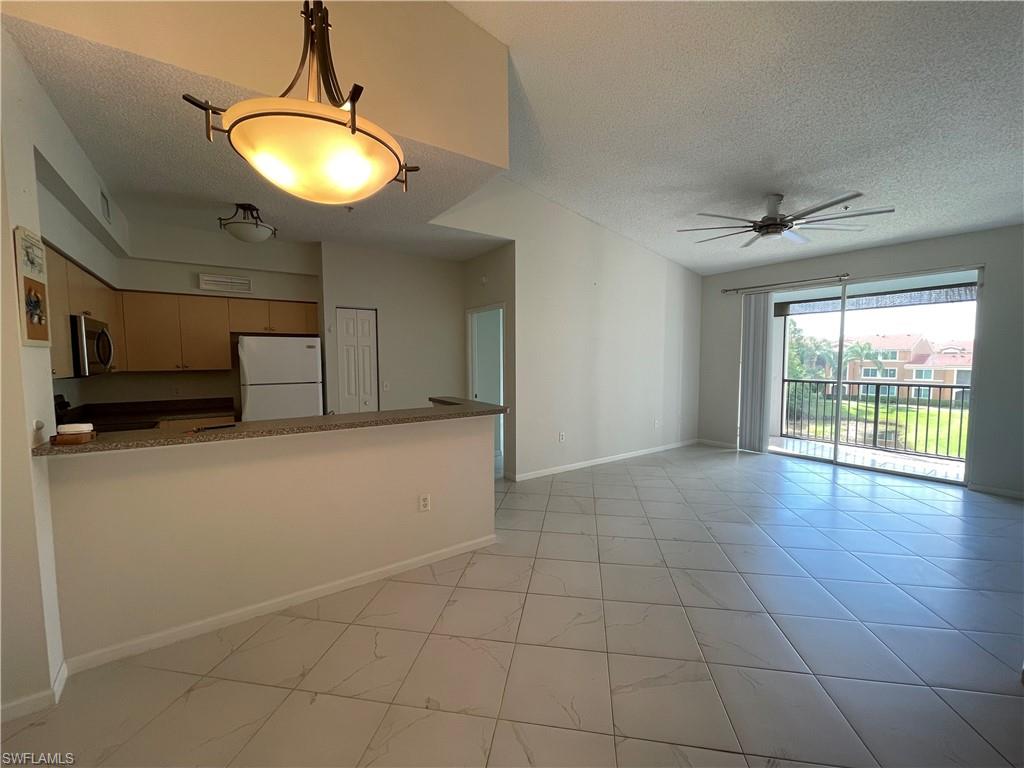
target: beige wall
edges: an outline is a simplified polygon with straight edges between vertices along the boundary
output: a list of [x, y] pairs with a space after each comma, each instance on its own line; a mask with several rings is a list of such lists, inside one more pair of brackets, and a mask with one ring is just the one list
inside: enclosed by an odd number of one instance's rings
[[984, 231], [777, 264], [772, 266], [704, 277], [701, 357], [700, 438], [727, 445], [736, 445], [739, 387], [740, 297], [720, 294], [724, 288], [830, 276], [846, 272], [856, 278], [983, 265], [975, 343], [970, 446], [968, 472], [971, 486], [1018, 494], [1024, 493], [1021, 469], [1024, 464], [1024, 415], [1020, 403], [1024, 366], [1024, 314], [1020, 292], [1024, 282], [1024, 230], [1019, 226]]
[[464, 395], [466, 387], [465, 325], [462, 266], [459, 262], [406, 255], [333, 243], [323, 243], [323, 306], [326, 400], [328, 410], [336, 410], [339, 404], [335, 307], [377, 309], [381, 410], [425, 406], [430, 395]]
[[[49, 458], [53, 491], [54, 531], [64, 643], [71, 672], [332, 592], [493, 541], [492, 422], [489, 416], [373, 428]], [[431, 494], [432, 512], [418, 512], [418, 495]]]
[[[441, 224], [515, 240], [516, 476], [548, 473], [558, 468], [671, 445], [696, 438], [699, 373], [701, 277], [505, 178], [497, 178], [434, 221]], [[566, 433], [565, 443], [557, 441], [560, 430]]]
[[[345, 90], [355, 81], [367, 88], [360, 102], [360, 113], [393, 133], [503, 167], [508, 166], [508, 53], [506, 47], [445, 2], [330, 2], [329, 9], [334, 30], [333, 48], [339, 80]], [[296, 1], [279, 2], [140, 2], [127, 4], [106, 2], [4, 2], [4, 12], [85, 38], [229, 82], [258, 93], [279, 94], [294, 71], [301, 51], [301, 30]], [[215, 100], [215, 94], [195, 94]]]
[[516, 394], [515, 386], [516, 370], [515, 343], [516, 311], [515, 307], [515, 243], [509, 243], [463, 263], [464, 303], [466, 309], [502, 304], [504, 308], [504, 348], [503, 385], [505, 404], [512, 406], [512, 411], [505, 416], [505, 427], [503, 451], [505, 477], [514, 478], [516, 469], [515, 410]]

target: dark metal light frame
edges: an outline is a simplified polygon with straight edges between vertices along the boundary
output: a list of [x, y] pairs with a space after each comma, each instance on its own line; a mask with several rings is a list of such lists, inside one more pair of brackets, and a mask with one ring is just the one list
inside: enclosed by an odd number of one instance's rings
[[[347, 128], [354, 134], [359, 133], [381, 144], [395, 156], [399, 169], [392, 181], [400, 183], [406, 192], [408, 188], [408, 174], [419, 171], [420, 167], [404, 163], [390, 144], [371, 132], [359, 127], [357, 117], [357, 104], [364, 90], [363, 85], [353, 84], [346, 95], [342, 92], [332, 59], [329, 34], [331, 27], [327, 10], [322, 0], [305, 0], [300, 14], [303, 19], [304, 36], [302, 52], [294, 76], [279, 98], [286, 98], [293, 92], [308, 64], [306, 101], [321, 102], [325, 95], [329, 104], [348, 113], [348, 120], [340, 118], [335, 120], [325, 117], [274, 110], [253, 113], [238, 120], [232, 126], [253, 118], [273, 116], [295, 116], [332, 122]], [[231, 138], [231, 130], [214, 123], [213, 115], [221, 116], [228, 110], [187, 93], [182, 96], [183, 100], [204, 112], [206, 137], [211, 143], [215, 132], [228, 134], [228, 140], [237, 153]]]
[[[271, 231], [270, 237], [276, 238], [277, 232], [277, 228], [264, 222], [261, 217], [259, 209], [254, 205], [250, 203], [235, 203], [235, 212], [229, 217], [218, 217], [219, 227], [223, 230], [227, 229], [226, 225], [231, 224], [240, 223], [251, 224], [256, 227], [264, 227]], [[242, 218], [236, 218], [240, 213]]]

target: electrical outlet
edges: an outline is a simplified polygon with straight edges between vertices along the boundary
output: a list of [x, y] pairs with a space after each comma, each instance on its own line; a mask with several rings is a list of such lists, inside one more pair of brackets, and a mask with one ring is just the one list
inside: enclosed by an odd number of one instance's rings
[[654, 421], [654, 429], [656, 430], [660, 428], [661, 424], [661, 419], [659, 418], [655, 418]]
[[419, 512], [427, 512], [431, 511], [431, 496], [428, 494], [424, 494], [419, 496], [419, 507], [418, 505]]
[[558, 440], [560, 443], [565, 441], [566, 438], [565, 433], [560, 431], [558, 434]]
[[390, 383], [388, 382], [382, 382], [382, 391], [386, 392], [390, 390]]

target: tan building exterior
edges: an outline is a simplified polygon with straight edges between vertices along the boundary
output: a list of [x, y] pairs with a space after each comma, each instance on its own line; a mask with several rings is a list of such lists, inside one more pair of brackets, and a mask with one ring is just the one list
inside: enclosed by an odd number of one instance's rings
[[[928, 389], [925, 385], [970, 385], [973, 354], [973, 341], [949, 341], [937, 344], [920, 335], [898, 334], [855, 337], [846, 339], [847, 350], [856, 345], [869, 345], [878, 355], [879, 360], [850, 360], [846, 366], [845, 381], [900, 385], [899, 396], [921, 399], [928, 397], [935, 400], [960, 399], [963, 390]], [[897, 395], [897, 389], [881, 389], [882, 395]], [[858, 394], [859, 387], [851, 386], [851, 394]]]

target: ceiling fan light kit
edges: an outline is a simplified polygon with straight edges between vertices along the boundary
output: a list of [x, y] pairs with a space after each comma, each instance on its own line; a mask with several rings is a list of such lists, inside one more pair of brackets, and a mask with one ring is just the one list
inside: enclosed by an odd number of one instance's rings
[[[340, 88], [331, 55], [328, 12], [321, 0], [303, 3], [304, 42], [299, 64], [290, 84], [279, 97], [249, 98], [224, 109], [185, 93], [182, 99], [205, 112], [206, 139], [212, 143], [214, 133], [225, 133], [233, 149], [270, 183], [301, 199], [324, 204], [347, 205], [369, 198], [393, 181], [408, 189], [408, 175], [420, 169], [407, 164], [398, 141], [379, 125], [357, 115], [357, 105], [364, 88], [354, 83], [346, 95]], [[305, 98], [290, 97], [304, 71], [308, 69]]]
[[813, 205], [790, 214], [781, 213], [780, 208], [784, 198], [782, 194], [770, 194], [767, 199], [767, 214], [760, 219], [753, 219], [710, 213], [700, 213], [696, 215], [744, 223], [734, 225], [680, 229], [676, 232], [720, 230], [734, 230], [729, 232], [697, 241], [703, 243], [743, 234], [754, 234], [741, 247], [746, 248], [760, 240], [788, 240], [802, 245], [811, 241], [797, 230], [822, 230], [852, 232], [864, 231], [865, 227], [860, 225], [835, 223], [840, 220], [895, 212], [895, 207], [883, 207], [850, 211], [847, 205], [838, 213], [820, 213], [827, 209], [846, 203], [863, 195], [859, 192], [849, 192], [819, 204]]
[[277, 229], [262, 220], [259, 209], [255, 205], [248, 203], [236, 203], [234, 213], [229, 217], [218, 217], [218, 222], [221, 229], [226, 231], [234, 238], [247, 243], [254, 243], [263, 242], [272, 237], [276, 237]]

